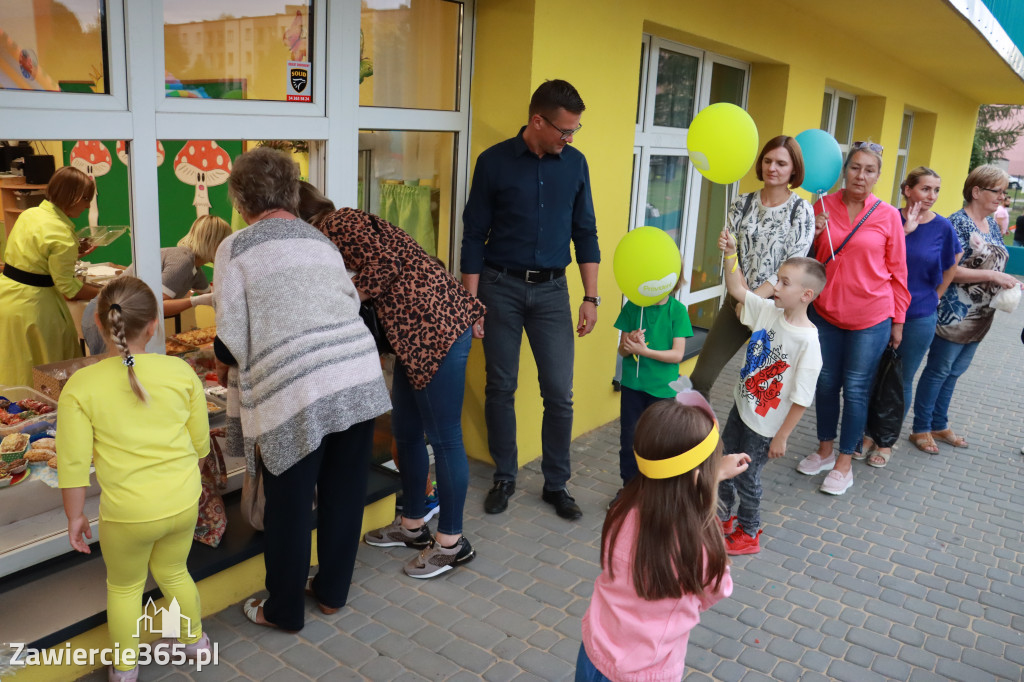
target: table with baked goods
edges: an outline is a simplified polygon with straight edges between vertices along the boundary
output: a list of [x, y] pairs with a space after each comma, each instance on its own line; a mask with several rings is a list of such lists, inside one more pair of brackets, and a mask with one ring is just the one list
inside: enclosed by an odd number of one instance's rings
[[[37, 368], [36, 384], [41, 390], [25, 387], [0, 387], [0, 526], [5, 530], [0, 536], [0, 578], [70, 551], [62, 500], [57, 480], [60, 453], [56, 446], [57, 407], [60, 389], [74, 371], [101, 358], [80, 358]], [[166, 338], [167, 353], [179, 356], [193, 368], [204, 384], [211, 430], [224, 429], [226, 408], [226, 391], [217, 384], [212, 343], [216, 330], [212, 327]], [[98, 538], [99, 489], [93, 472], [86, 495], [85, 513], [92, 525], [94, 540]], [[228, 491], [240, 489], [245, 465], [244, 459], [227, 457]]]

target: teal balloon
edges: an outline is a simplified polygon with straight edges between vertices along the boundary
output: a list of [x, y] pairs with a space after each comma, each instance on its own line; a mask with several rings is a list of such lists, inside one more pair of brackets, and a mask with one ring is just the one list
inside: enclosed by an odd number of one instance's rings
[[809, 129], [798, 134], [795, 138], [801, 149], [804, 163], [804, 180], [800, 187], [814, 194], [821, 194], [826, 192], [834, 186], [840, 176], [842, 168], [842, 153], [836, 140], [828, 133], [819, 129]]
[[653, 305], [671, 293], [677, 283], [681, 268], [681, 256], [678, 245], [667, 233], [656, 227], [644, 226], [633, 229], [622, 238], [616, 248], [613, 258], [613, 271], [618, 285], [628, 300], [641, 307]]

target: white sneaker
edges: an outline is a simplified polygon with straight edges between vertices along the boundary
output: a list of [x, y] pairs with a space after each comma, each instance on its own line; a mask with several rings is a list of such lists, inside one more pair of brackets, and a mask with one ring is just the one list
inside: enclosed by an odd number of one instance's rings
[[834, 468], [836, 461], [835, 450], [827, 457], [823, 458], [816, 452], [806, 457], [798, 464], [797, 468], [798, 472], [807, 475], [815, 475], [823, 471], [828, 471]]
[[852, 468], [848, 473], [844, 474], [834, 469], [825, 477], [820, 487], [821, 492], [833, 495], [843, 495], [853, 484], [853, 473]]

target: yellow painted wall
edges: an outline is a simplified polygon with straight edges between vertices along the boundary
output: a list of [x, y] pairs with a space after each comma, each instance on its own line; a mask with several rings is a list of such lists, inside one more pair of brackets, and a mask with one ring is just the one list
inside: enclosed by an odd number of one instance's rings
[[[896, 150], [904, 109], [918, 112], [908, 167], [924, 163], [938, 170], [948, 186], [936, 208], [947, 215], [961, 207], [957, 197], [966, 173], [978, 104], [952, 88], [903, 65], [896, 43], [890, 52], [864, 48], [845, 26], [832, 27], [803, 12], [786, 12], [784, 30], [765, 30], [767, 6], [755, 0], [736, 0], [725, 13], [720, 5], [693, 0], [595, 0], [564, 22], [566, 6], [553, 0], [478, 0], [472, 101], [472, 159], [486, 148], [515, 134], [526, 121], [529, 96], [544, 79], [563, 78], [576, 85], [588, 107], [582, 118], [585, 127], [573, 143], [588, 157], [603, 260], [599, 283], [606, 302], [599, 310], [597, 330], [576, 343], [574, 437], [618, 417], [618, 400], [612, 390], [617, 334], [613, 327], [619, 294], [610, 265], [616, 243], [627, 231], [641, 40], [644, 32], [751, 63], [749, 107], [763, 142], [781, 133], [793, 135], [820, 124], [823, 89], [831, 85], [859, 95], [854, 139], [870, 139]], [[541, 407], [532, 355], [524, 342], [517, 399], [520, 463], [539, 457]], [[470, 359], [464, 416], [467, 449], [473, 457], [488, 460], [483, 419], [484, 354], [476, 341]], [[885, 199], [893, 185], [894, 163], [885, 163], [876, 190]], [[583, 292], [575, 266], [568, 272], [574, 314]], [[759, 187], [753, 170], [739, 184], [743, 192]]]

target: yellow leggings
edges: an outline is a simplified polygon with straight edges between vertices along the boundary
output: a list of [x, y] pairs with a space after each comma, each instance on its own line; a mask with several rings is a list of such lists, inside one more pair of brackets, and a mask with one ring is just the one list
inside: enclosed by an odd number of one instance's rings
[[143, 614], [142, 597], [147, 576], [147, 566], [167, 600], [176, 598], [182, 615], [180, 643], [191, 644], [201, 639], [201, 611], [198, 590], [187, 569], [186, 562], [191, 547], [198, 509], [194, 506], [175, 516], [149, 522], [127, 523], [98, 520], [103, 559], [107, 570], [107, 608], [108, 626], [113, 642], [120, 647], [123, 662], [127, 651], [133, 651], [130, 665], [121, 664], [116, 666], [119, 670], [131, 670], [138, 655], [140, 618]]

